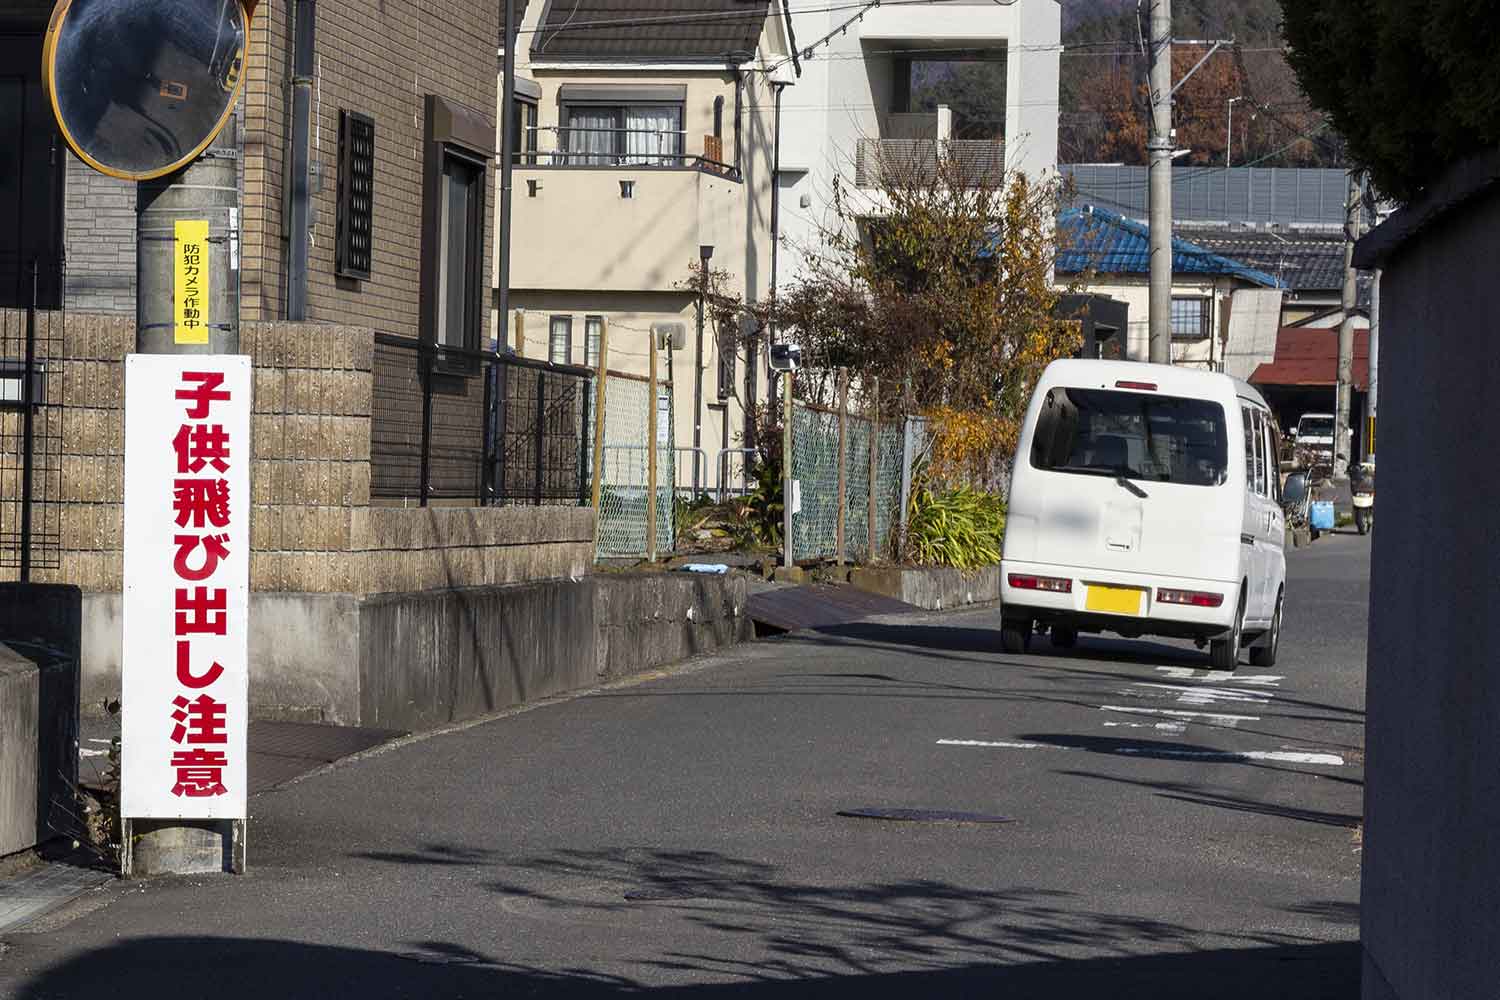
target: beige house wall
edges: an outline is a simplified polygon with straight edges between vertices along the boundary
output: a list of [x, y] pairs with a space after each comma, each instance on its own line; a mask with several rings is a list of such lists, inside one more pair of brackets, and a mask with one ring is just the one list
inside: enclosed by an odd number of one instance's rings
[[[1223, 344], [1221, 339], [1225, 317], [1225, 300], [1236, 288], [1253, 286], [1229, 277], [1175, 275], [1171, 296], [1206, 298], [1211, 299], [1210, 338], [1199, 341], [1173, 341], [1172, 346], [1172, 362], [1202, 367], [1223, 365]], [[1130, 320], [1127, 334], [1126, 359], [1134, 361], [1149, 361], [1149, 284], [1146, 276], [1097, 275], [1080, 288], [1081, 292], [1105, 295], [1128, 304]]]

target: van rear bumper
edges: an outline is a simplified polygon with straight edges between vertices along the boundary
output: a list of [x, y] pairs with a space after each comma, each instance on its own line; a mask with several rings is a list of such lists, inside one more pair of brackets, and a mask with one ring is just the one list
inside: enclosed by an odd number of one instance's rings
[[[1044, 624], [1065, 624], [1085, 632], [1112, 632], [1131, 636], [1148, 634], [1188, 638], [1209, 637], [1230, 630], [1237, 608], [1238, 584], [1223, 581], [1098, 570], [1040, 563], [1005, 560], [1001, 562], [1001, 599], [1006, 616], [1028, 616]], [[1131, 588], [1142, 592], [1139, 614], [1115, 613], [1089, 608], [1089, 587]], [[1216, 608], [1164, 603], [1157, 599], [1161, 589], [1168, 589], [1223, 594], [1223, 603]], [[1061, 593], [1015, 587], [1010, 583], [1013, 575], [1069, 580], [1071, 592]]]

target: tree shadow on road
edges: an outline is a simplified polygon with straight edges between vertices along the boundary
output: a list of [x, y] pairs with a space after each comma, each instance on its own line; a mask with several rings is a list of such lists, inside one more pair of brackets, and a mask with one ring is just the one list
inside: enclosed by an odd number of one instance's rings
[[798, 977], [771, 968], [714, 975], [718, 981], [681, 985], [660, 985], [573, 968], [546, 970], [512, 964], [496, 957], [439, 942], [415, 942], [408, 951], [394, 953], [275, 940], [204, 937], [155, 937], [121, 941], [40, 972], [19, 985], [18, 1000], [57, 1000], [106, 995], [114, 1000], [155, 1000], [163, 994], [224, 1000], [353, 997], [361, 998], [620, 997], [648, 995], [665, 998], [850, 998], [987, 996], [1022, 999], [1098, 996], [1160, 1000], [1264, 1000], [1359, 1000], [1359, 955], [1356, 943], [1211, 950], [1139, 957], [1112, 957], [1015, 965], [971, 964], [915, 971]]

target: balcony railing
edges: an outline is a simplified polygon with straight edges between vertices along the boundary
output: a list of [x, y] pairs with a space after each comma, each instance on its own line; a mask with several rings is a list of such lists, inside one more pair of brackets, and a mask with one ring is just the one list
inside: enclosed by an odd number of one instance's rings
[[951, 175], [964, 187], [996, 187], [1003, 183], [1005, 171], [1005, 143], [1001, 140], [959, 140], [866, 138], [858, 142], [856, 165], [856, 187], [875, 188], [931, 185], [946, 179], [939, 176], [942, 159], [946, 157]]
[[704, 152], [700, 154], [685, 153], [687, 133], [683, 131], [617, 128], [528, 127], [526, 149], [513, 153], [515, 165], [522, 166], [600, 168], [698, 168], [717, 173], [734, 174], [734, 167], [722, 161], [722, 140], [712, 136], [704, 136]]

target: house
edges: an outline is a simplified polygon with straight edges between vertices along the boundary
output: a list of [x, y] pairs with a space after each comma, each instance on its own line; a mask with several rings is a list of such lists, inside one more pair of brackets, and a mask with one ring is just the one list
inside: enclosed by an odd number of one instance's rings
[[[1194, 244], [1276, 278], [1285, 289], [1280, 325], [1291, 325], [1341, 303], [1345, 244], [1343, 232], [1348, 192], [1348, 173], [1339, 169], [1236, 167], [1232, 168], [1180, 167], [1173, 169], [1173, 218], [1177, 233]], [[1075, 206], [1096, 205], [1144, 223], [1149, 214], [1147, 167], [1113, 164], [1070, 164], [1060, 168], [1073, 185]], [[1368, 300], [1368, 284], [1361, 284], [1361, 303]]]
[[[1149, 227], [1110, 211], [1090, 205], [1063, 211], [1058, 220], [1060, 250], [1056, 266], [1059, 282], [1078, 281], [1083, 292], [1105, 295], [1127, 302], [1130, 318], [1125, 347], [1126, 360], [1149, 359]], [[1236, 296], [1265, 291], [1278, 295], [1283, 287], [1276, 278], [1178, 237], [1174, 237], [1171, 315], [1173, 362], [1224, 371], [1231, 317]]]
[[712, 314], [699, 321], [701, 286], [694, 270], [707, 262], [718, 290], [755, 306], [769, 296], [773, 259], [771, 227], [777, 91], [796, 80], [784, 15], [767, 0], [571, 0], [528, 3], [520, 23], [514, 125], [502, 145], [514, 159], [509, 317], [494, 316], [495, 340], [523, 356], [594, 366], [607, 324], [609, 370], [646, 376], [656, 328], [680, 323], [685, 333], [660, 352], [660, 376], [672, 382], [670, 439], [676, 442], [678, 487], [707, 489], [743, 483], [742, 452], [753, 435], [751, 413], [766, 384], [765, 344], [744, 316], [721, 327]]
[[1056, 173], [1061, 10], [1055, 0], [1018, 0], [1007, 4], [940, 2], [917, 5], [788, 5], [801, 78], [783, 98], [779, 177], [779, 234], [784, 245], [777, 281], [784, 289], [800, 275], [804, 250], [818, 247], [824, 232], [838, 225], [835, 187], [857, 211], [874, 215], [881, 210], [880, 190], [889, 170], [931, 169], [941, 147], [981, 184], [995, 184], [1006, 170], [1024, 171], [1033, 181]]
[[[1278, 333], [1273, 360], [1256, 367], [1247, 380], [1259, 388], [1283, 429], [1293, 429], [1304, 413], [1332, 413], [1336, 407], [1339, 325], [1283, 327]], [[1370, 331], [1367, 323], [1355, 331], [1350, 426], [1355, 457], [1365, 453], [1365, 432], [1370, 370]]]

